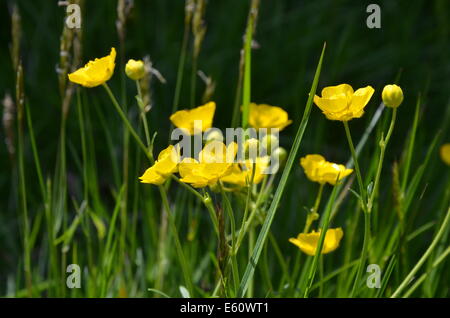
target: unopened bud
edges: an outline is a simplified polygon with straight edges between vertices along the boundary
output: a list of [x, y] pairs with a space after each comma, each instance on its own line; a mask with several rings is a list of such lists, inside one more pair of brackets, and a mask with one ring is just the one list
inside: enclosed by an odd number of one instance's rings
[[394, 84], [390, 85], [386, 85], [383, 90], [382, 93], [382, 99], [384, 104], [388, 107], [396, 108], [397, 107], [402, 103], [404, 97], [403, 94], [402, 89], [397, 85]]

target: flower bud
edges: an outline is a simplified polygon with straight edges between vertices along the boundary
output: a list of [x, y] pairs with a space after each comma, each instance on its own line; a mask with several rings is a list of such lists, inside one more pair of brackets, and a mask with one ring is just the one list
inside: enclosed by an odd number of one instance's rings
[[391, 85], [386, 85], [383, 90], [382, 93], [382, 98], [383, 102], [387, 107], [391, 107], [395, 108], [399, 106], [402, 102], [403, 100], [403, 94], [402, 89], [397, 85], [393, 84]]
[[125, 69], [126, 74], [130, 79], [134, 80], [138, 80], [144, 77], [145, 75], [145, 66], [143, 61], [141, 60], [135, 61], [137, 60], [130, 59], [127, 63]]
[[446, 143], [440, 147], [440, 155], [443, 162], [450, 166], [450, 143]]
[[278, 147], [272, 152], [271, 156], [273, 157], [277, 157], [280, 165], [281, 166], [284, 164], [287, 158], [287, 151], [282, 147]]
[[276, 135], [270, 134], [268, 134], [264, 136], [261, 141], [262, 145], [266, 150], [269, 155], [271, 151], [271, 150], [276, 148], [277, 146], [278, 148], [279, 141], [278, 137]]

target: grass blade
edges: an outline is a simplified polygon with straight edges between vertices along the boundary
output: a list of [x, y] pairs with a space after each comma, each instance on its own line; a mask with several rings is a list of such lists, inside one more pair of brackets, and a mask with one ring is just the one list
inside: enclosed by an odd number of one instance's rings
[[322, 65], [322, 63], [325, 51], [326, 45], [324, 44], [312, 85], [306, 105], [303, 117], [296, 135], [293, 146], [286, 163], [280, 182], [278, 186], [259, 235], [251, 257], [248, 263], [242, 280], [239, 287], [237, 297], [243, 297], [254, 274], [255, 268], [258, 261], [270, 228], [283, 193], [295, 159], [307, 125], [314, 97], [317, 87]]

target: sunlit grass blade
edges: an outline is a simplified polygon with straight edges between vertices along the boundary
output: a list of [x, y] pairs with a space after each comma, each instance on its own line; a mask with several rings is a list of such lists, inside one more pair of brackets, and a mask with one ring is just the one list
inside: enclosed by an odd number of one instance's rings
[[397, 258], [394, 254], [394, 256], [392, 256], [389, 262], [385, 271], [383, 271], [383, 278], [380, 285], [381, 285], [379, 289], [378, 288], [377, 293], [375, 297], [378, 298], [382, 297], [382, 296], [388, 285], [389, 280], [393, 271], [393, 270], [397, 263]]
[[305, 108], [303, 117], [299, 127], [292, 147], [289, 155], [278, 186], [268, 211], [260, 233], [240, 284], [237, 297], [243, 297], [248, 287], [250, 281], [254, 274], [255, 268], [257, 264], [268, 234], [287, 182], [299, 148], [307, 125], [314, 97], [317, 87], [322, 66], [326, 45], [324, 44], [315, 74], [311, 89], [308, 98]]
[[249, 109], [251, 97], [251, 48], [253, 28], [253, 16], [250, 14], [245, 37], [244, 54], [245, 55], [244, 60], [244, 75], [243, 84], [242, 101], [243, 99], [242, 106], [242, 127], [245, 129], [248, 125], [249, 113]]
[[337, 187], [334, 187], [331, 195], [331, 199], [328, 203], [323, 217], [320, 225], [321, 230], [319, 240], [317, 246], [316, 252], [314, 256], [312, 265], [310, 268], [309, 273], [305, 282], [305, 286], [300, 290], [303, 291], [303, 295], [306, 299], [308, 297], [316, 272], [319, 260], [321, 256], [321, 252], [324, 244], [326, 233], [327, 232], [331, 213], [336, 196], [337, 192]]
[[432, 242], [428, 248], [403, 281], [395, 291], [390, 298], [395, 298], [400, 296], [401, 292], [410, 284], [415, 274], [419, 271], [421, 267], [434, 250], [445, 231], [450, 222], [450, 206], [447, 211], [446, 216]]

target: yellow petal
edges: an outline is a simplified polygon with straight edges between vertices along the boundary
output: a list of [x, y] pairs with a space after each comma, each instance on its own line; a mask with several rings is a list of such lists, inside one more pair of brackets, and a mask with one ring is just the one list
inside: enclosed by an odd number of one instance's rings
[[[314, 256], [316, 252], [319, 241], [320, 235], [320, 231], [318, 232], [313, 231], [310, 233], [300, 233], [297, 238], [290, 238], [289, 241], [297, 246], [305, 253], [309, 255]], [[343, 236], [342, 228], [337, 228], [335, 229], [328, 229], [325, 237], [321, 253], [326, 254], [331, 252], [337, 249]]]
[[115, 48], [112, 48], [110, 54], [110, 55], [89, 62], [83, 67], [72, 73], [68, 75], [70, 81], [81, 85], [87, 87], [94, 87], [102, 84], [109, 80], [112, 76], [114, 71], [115, 65], [116, 52]]
[[372, 96], [374, 92], [374, 89], [370, 86], [366, 86], [366, 87], [358, 89], [354, 94], [351, 102], [350, 109], [357, 118], [361, 117], [363, 112], [362, 112], [364, 108], [368, 103]]
[[440, 147], [440, 155], [443, 162], [450, 166], [450, 143], [446, 143]]
[[147, 183], [151, 184], [160, 185], [164, 183], [166, 179], [158, 173], [154, 167], [153, 166], [149, 168], [144, 172], [144, 174], [138, 179], [140, 179], [142, 183]]
[[344, 94], [339, 94], [341, 95], [336, 95], [332, 97], [324, 98], [322, 98], [318, 96], [314, 96], [314, 103], [323, 111], [325, 115], [329, 114], [327, 115], [333, 116], [333, 114], [341, 112], [347, 109], [348, 105], [348, 101], [346, 95]]
[[192, 135], [198, 132], [194, 131], [195, 125], [198, 125], [198, 129], [202, 131], [206, 131], [207, 129], [211, 128], [216, 107], [215, 102], [209, 102], [209, 103], [190, 110], [182, 110], [178, 111], [170, 116], [171, 121], [177, 128], [184, 129], [188, 134]]
[[288, 113], [280, 107], [263, 104], [258, 105], [252, 102], [249, 106], [250, 113], [249, 114], [249, 125], [255, 129], [266, 128], [276, 128], [281, 130], [293, 122], [288, 119]]
[[311, 154], [313, 155], [308, 155], [300, 159], [300, 163], [303, 168], [306, 175], [311, 181], [320, 183], [321, 184], [328, 183], [334, 186], [339, 175], [339, 180], [341, 180], [347, 176], [352, 173], [353, 169], [348, 169], [343, 165], [337, 164], [330, 162], [326, 161], [324, 157], [316, 154]]
[[343, 94], [349, 99], [350, 99], [354, 92], [352, 87], [348, 84], [341, 84], [339, 85], [326, 87], [322, 89], [322, 97], [329, 98], [334, 97], [334, 96]]

